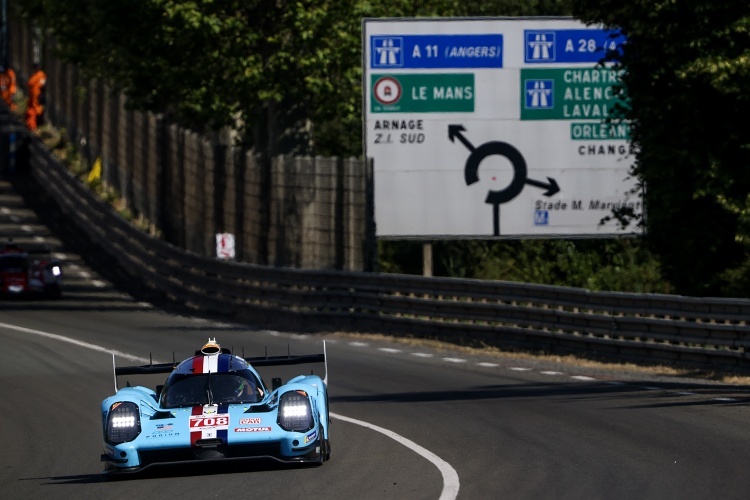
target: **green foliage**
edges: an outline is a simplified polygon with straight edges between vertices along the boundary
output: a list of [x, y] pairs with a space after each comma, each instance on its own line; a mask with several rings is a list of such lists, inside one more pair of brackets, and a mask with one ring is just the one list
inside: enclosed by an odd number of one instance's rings
[[422, 259], [422, 243], [414, 241], [402, 241], [378, 240], [378, 270], [381, 272], [403, 274], [422, 274], [423, 270]]
[[[591, 290], [604, 290], [643, 293], [670, 293], [671, 285], [663, 278], [658, 260], [650, 253], [642, 239], [623, 238], [603, 240], [469, 240], [433, 242], [434, 275], [455, 277], [511, 281], [579, 287]], [[419, 241], [380, 241], [380, 271], [413, 274], [422, 274], [422, 247], [424, 243]]]
[[631, 123], [633, 143], [639, 154], [633, 173], [645, 184], [646, 226], [649, 243], [663, 264], [663, 271], [680, 293], [695, 295], [719, 295], [730, 289], [742, 295], [750, 293], [745, 275], [750, 267], [750, 226], [748, 222], [750, 182], [750, 132], [745, 123], [750, 112], [750, 13], [746, 1], [710, 2], [684, 2], [645, 0], [626, 2], [611, 0], [573, 0], [574, 12], [584, 20], [621, 28], [628, 38], [620, 62], [625, 70], [624, 91], [632, 106], [624, 114]]
[[274, 135], [269, 129], [269, 112], [286, 123], [275, 124], [280, 130], [289, 125], [312, 130], [312, 153], [331, 156], [360, 156], [362, 152], [361, 24], [366, 17], [560, 15], [570, 13], [569, 1], [549, 0], [505, 0], [456, 2], [452, 0], [320, 0], [276, 1], [274, 9], [261, 0], [216, 0], [208, 2], [189, 0], [119, 0], [113, 3], [94, 0], [10, 0], [14, 7], [51, 33], [63, 58], [80, 66], [88, 76], [105, 79], [114, 90], [126, 93], [131, 107], [162, 112], [195, 130], [206, 131], [228, 126], [237, 130], [247, 145], [264, 144], [263, 134]]
[[64, 155], [64, 164], [68, 167], [73, 171], [74, 175], [79, 175], [83, 173], [83, 171], [81, 168], [80, 156], [77, 147], [72, 143], [67, 143], [64, 147], [65, 152]]
[[[623, 91], [632, 106], [621, 111], [631, 123], [633, 143], [639, 155], [633, 174], [644, 182], [648, 218], [640, 222], [620, 213], [625, 222], [646, 224], [648, 248], [639, 240], [575, 241], [460, 241], [435, 243], [435, 274], [582, 286], [587, 288], [638, 291], [668, 291], [670, 281], [680, 294], [750, 294], [750, 139], [745, 122], [750, 113], [750, 19], [746, 0], [719, 2], [679, 2], [668, 0], [487, 0], [326, 0], [277, 1], [274, 8], [259, 0], [117, 0], [11, 0], [11, 5], [45, 29], [66, 60], [78, 64], [88, 76], [105, 79], [114, 90], [124, 91], [133, 107], [162, 113], [198, 131], [232, 127], [246, 145], [268, 149], [278, 130], [307, 130], [311, 153], [329, 156], [358, 156], [362, 155], [361, 19], [382, 17], [575, 15], [584, 21], [622, 28], [629, 40], [620, 61], [625, 71]], [[380, 267], [382, 271], [421, 273], [422, 242], [380, 242]]]

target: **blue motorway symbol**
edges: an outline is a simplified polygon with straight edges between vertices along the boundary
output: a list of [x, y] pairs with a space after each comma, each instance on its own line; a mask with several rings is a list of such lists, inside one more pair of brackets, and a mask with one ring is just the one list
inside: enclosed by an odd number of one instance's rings
[[554, 80], [550, 79], [530, 79], [524, 81], [525, 99], [525, 109], [554, 109]]
[[548, 30], [524, 30], [524, 59], [525, 63], [550, 64], [589, 63], [598, 63], [611, 51], [618, 51], [626, 39], [619, 31], [599, 29], [572, 29]]
[[403, 37], [399, 36], [389, 36], [385, 37], [373, 36], [371, 39], [372, 54], [371, 59], [371, 67], [376, 68], [402, 68], [404, 59], [403, 44]]
[[545, 210], [535, 210], [534, 215], [534, 225], [540, 226], [544, 226], [548, 225], [549, 221], [549, 211]]

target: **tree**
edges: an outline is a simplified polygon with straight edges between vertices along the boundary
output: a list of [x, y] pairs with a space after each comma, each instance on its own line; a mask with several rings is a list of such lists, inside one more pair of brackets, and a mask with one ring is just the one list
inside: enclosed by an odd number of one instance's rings
[[750, 13], [745, 1], [711, 2], [675, 2], [663, 0], [636, 0], [629, 2], [610, 0], [573, 0], [574, 13], [583, 20], [621, 29], [628, 41], [618, 59], [625, 71], [622, 89], [631, 106], [622, 112], [631, 125], [633, 143], [638, 155], [633, 173], [645, 184], [646, 227], [649, 243], [661, 259], [665, 273], [681, 294], [710, 295], [725, 293], [747, 294], [750, 250], [750, 134], [745, 122], [750, 114]]
[[94, 0], [11, 0], [20, 11], [53, 35], [62, 58], [81, 67], [88, 76], [105, 80], [114, 90], [126, 93], [131, 107], [163, 113], [196, 130], [207, 131], [229, 126], [237, 130], [246, 145], [286, 144], [283, 151], [337, 156], [358, 156], [362, 154], [361, 22], [364, 17], [385, 17], [566, 14], [568, 1], [544, 0], [467, 1], [431, 0], [416, 2], [409, 0], [277, 0], [273, 8], [261, 0], [215, 0], [207, 3], [190, 0], [121, 0], [113, 3]]
[[[170, 118], [199, 132], [228, 127], [235, 129], [243, 143], [271, 155], [278, 151], [317, 154], [328, 156], [359, 156], [362, 152], [362, 19], [380, 17], [569, 15], [572, 11], [568, 0], [469, 0], [461, 3], [453, 0], [302, 0], [294, 2], [278, 0], [273, 8], [258, 0], [214, 0], [206, 3], [189, 0], [119, 0], [113, 3], [94, 0], [10, 0], [16, 9], [46, 30], [63, 59], [79, 66], [89, 77], [103, 79], [115, 90], [127, 94], [130, 107], [166, 114]], [[571, 250], [564, 265], [547, 265], [559, 252], [560, 245], [523, 242], [503, 245], [480, 242], [445, 242], [446, 261], [436, 265], [452, 275], [563, 282], [558, 268], [589, 269], [573, 263], [577, 258], [589, 262], [591, 256]], [[396, 248], [418, 264], [421, 249], [405, 244], [383, 242], [381, 256]], [[393, 258], [382, 265], [383, 270], [401, 270]]]

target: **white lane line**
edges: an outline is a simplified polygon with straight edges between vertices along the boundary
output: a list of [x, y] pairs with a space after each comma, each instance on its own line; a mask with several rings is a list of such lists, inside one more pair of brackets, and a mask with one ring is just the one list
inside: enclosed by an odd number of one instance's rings
[[465, 363], [466, 361], [465, 359], [448, 357], [444, 357], [443, 360], [444, 361], [452, 363]]
[[378, 348], [378, 350], [383, 352], [390, 353], [398, 353], [402, 352], [402, 350], [393, 348]]
[[6, 215], [10, 213], [10, 209], [6, 207], [1, 207], [0, 209], [0, 213], [3, 213], [1, 214]]
[[105, 282], [97, 280], [95, 280], [91, 282], [95, 287], [99, 288], [103, 288], [107, 286]]
[[31, 226], [27, 225], [22, 225], [20, 229], [26, 232], [32, 232], [33, 230]]
[[554, 376], [563, 375], [563, 373], [558, 371], [542, 371], [539, 373], [546, 375]]
[[642, 386], [641, 389], [652, 391], [662, 390], [660, 389], [662, 388], [652, 386]]
[[499, 365], [499, 364], [488, 362], [480, 362], [476, 365], [483, 367], [488, 367], [492, 368], [500, 366]]
[[364, 347], [368, 346], [368, 344], [363, 342], [350, 342], [349, 344], [355, 347]]
[[359, 420], [334, 413], [329, 413], [331, 417], [340, 420], [362, 426], [379, 432], [389, 437], [415, 452], [435, 465], [441, 473], [443, 478], [443, 489], [439, 499], [442, 500], [452, 500], [457, 497], [460, 485], [458, 474], [450, 464], [428, 450], [408, 439], [390, 430]]
[[719, 398], [714, 398], [715, 401], [727, 402], [731, 402], [736, 401], [734, 398], [724, 397], [717, 397]]
[[414, 353], [409, 353], [413, 356], [424, 358], [429, 358], [433, 357], [433, 354], [428, 353], [416, 352], [412, 352]]
[[571, 378], [582, 381], [595, 381], [596, 379], [592, 377], [580, 375], [575, 375], [577, 376], [572, 376]]
[[87, 279], [91, 278], [91, 277], [90, 273], [86, 272], [87, 271], [83, 271], [79, 273], [79, 276], [85, 279]]
[[67, 259], [67, 255], [63, 253], [55, 253], [54, 252], [53, 257], [59, 260], [65, 260]]
[[[92, 350], [97, 351], [124, 358], [134, 362], [149, 363], [149, 359], [131, 355], [120, 351], [110, 349], [94, 344], [92, 344], [55, 334], [4, 323], [0, 323], [0, 328], [3, 328], [29, 334], [37, 335], [43, 337], [69, 343], [74, 345]], [[152, 361], [155, 363], [161, 363], [161, 361]]]
[[[452, 466], [433, 453], [410, 440], [394, 432], [367, 422], [354, 419], [333, 413], [328, 413], [331, 417], [375, 430], [391, 438], [415, 452], [435, 465], [443, 476], [443, 489], [439, 500], [453, 500], [457, 497], [460, 484], [457, 472]], [[115, 355], [136, 362], [147, 363], [151, 360], [107, 348], [101, 346], [80, 341], [59, 335], [8, 324], [0, 322], [0, 328], [22, 332], [68, 343], [92, 350]], [[162, 363], [154, 359], [154, 363]]]
[[45, 242], [44, 237], [40, 236], [35, 236], [34, 239], [35, 242]]
[[510, 367], [509, 369], [513, 371], [530, 371], [531, 369], [532, 368], [520, 367]]

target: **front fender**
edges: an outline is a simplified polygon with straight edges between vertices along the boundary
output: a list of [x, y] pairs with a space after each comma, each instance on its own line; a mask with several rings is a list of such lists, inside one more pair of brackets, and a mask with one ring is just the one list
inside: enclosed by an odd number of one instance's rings
[[329, 419], [327, 387], [321, 378], [315, 375], [304, 375], [293, 378], [285, 385], [279, 389], [279, 395], [290, 390], [301, 390], [307, 393], [311, 400], [311, 404], [314, 410], [316, 421], [322, 425], [325, 439], [329, 439]]

